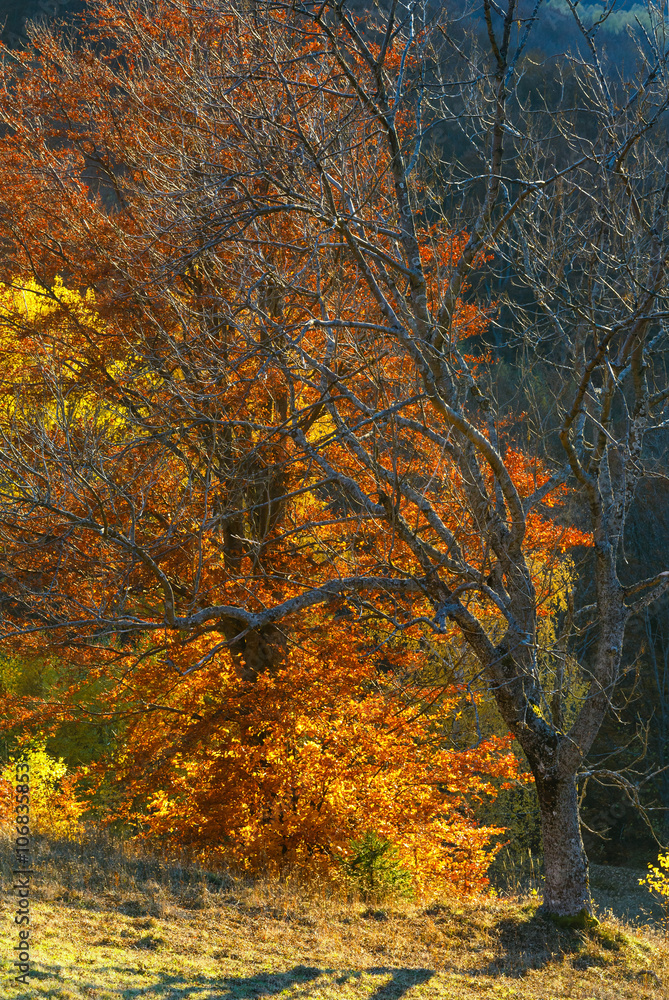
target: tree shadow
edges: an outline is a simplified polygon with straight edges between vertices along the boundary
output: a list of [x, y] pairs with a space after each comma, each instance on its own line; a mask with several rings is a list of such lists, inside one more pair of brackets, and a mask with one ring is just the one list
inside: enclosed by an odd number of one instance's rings
[[552, 963], [562, 963], [565, 956], [573, 956], [575, 965], [582, 969], [603, 964], [596, 943], [598, 933], [597, 928], [586, 931], [558, 927], [549, 917], [538, 911], [527, 917], [521, 914], [501, 920], [496, 926], [495, 958], [484, 966], [467, 971], [473, 975], [493, 977], [502, 975], [515, 978], [523, 977], [530, 969], [541, 969]]
[[435, 974], [434, 970], [419, 968], [404, 969], [380, 967], [364, 970], [369, 974], [392, 974], [392, 981], [380, 986], [367, 1000], [397, 1000], [415, 986], [428, 982]]
[[[220, 991], [215, 994], [216, 1000], [255, 1000], [259, 997], [278, 995], [292, 986], [307, 983], [332, 970], [327, 970], [299, 965], [285, 972], [273, 973], [262, 972], [251, 976], [208, 976], [198, 975], [186, 976], [178, 974], [160, 972], [150, 973], [150, 981], [136, 985], [123, 985], [123, 996], [129, 1000], [142, 997], [146, 992], [165, 1000], [181, 1000], [186, 988], [194, 998], [201, 992], [210, 997], [213, 990]], [[62, 982], [68, 978], [59, 967], [42, 965], [42, 969], [33, 969], [29, 979], [36, 981], [54, 980]], [[109, 971], [143, 977], [147, 974], [133, 966], [108, 966]], [[29, 987], [25, 993], [19, 990], [12, 992], [13, 1000], [34, 1000], [34, 994]], [[82, 981], [80, 977], [76, 983], [82, 991], [99, 989], [99, 983]], [[46, 997], [61, 997], [61, 986], [41, 994]]]
[[[123, 996], [128, 1000], [133, 1000], [149, 993], [163, 1000], [181, 1000], [185, 989], [193, 997], [206, 992], [208, 1000], [255, 1000], [259, 998], [276, 996], [291, 987], [309, 983], [335, 970], [298, 965], [285, 972], [263, 972], [250, 976], [213, 976], [172, 974], [158, 972], [150, 974], [150, 981], [138, 985], [123, 984]], [[362, 975], [390, 975], [392, 980], [378, 987], [368, 1000], [398, 1000], [413, 987], [427, 982], [435, 973], [432, 969], [376, 967], [359, 971], [342, 972], [335, 982], [342, 984], [353, 978], [359, 979]], [[50, 980], [61, 983], [68, 978], [60, 967], [42, 965], [42, 969], [33, 969], [30, 976], [31, 982]], [[109, 966], [109, 972], [141, 976], [147, 975], [133, 966]], [[13, 1000], [34, 1000], [34, 993], [29, 986], [25, 991], [18, 989], [12, 991]], [[85, 982], [80, 977], [76, 983], [82, 991], [99, 989], [99, 983]], [[61, 997], [61, 985], [54, 985], [54, 989], [41, 993], [45, 997]]]

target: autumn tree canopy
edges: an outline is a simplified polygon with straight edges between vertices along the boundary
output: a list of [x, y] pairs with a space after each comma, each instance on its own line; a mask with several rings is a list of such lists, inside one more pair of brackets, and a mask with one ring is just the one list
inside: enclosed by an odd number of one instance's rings
[[[144, 713], [132, 728], [147, 753], [153, 733], [178, 742], [161, 717], [206, 713], [210, 687], [224, 703], [240, 684], [278, 684], [306, 618], [351, 623], [350, 650], [375, 662], [389, 649], [391, 665], [427, 639], [443, 659], [466, 646], [531, 766], [542, 812], [548, 910], [572, 916], [591, 907], [577, 808], [576, 778], [616, 689], [626, 621], [666, 589], [667, 575], [623, 585], [619, 575], [624, 526], [642, 473], [647, 433], [662, 427], [668, 396], [662, 355], [668, 183], [651, 141], [666, 108], [661, 49], [652, 50], [632, 87], [606, 78], [586, 28], [587, 56], [575, 76], [588, 134], [573, 138], [577, 123], [568, 106], [529, 112], [515, 97], [514, 83], [534, 21], [485, 2], [489, 51], [449, 30], [448, 13], [397, 5], [359, 17], [344, 5], [192, 4], [178, 0], [108, 0], [91, 9], [84, 37], [71, 40], [40, 30], [30, 51], [11, 55], [0, 105], [2, 338], [0, 431], [3, 633], [7, 645], [66, 651], [89, 678], [110, 679], [116, 709]], [[540, 393], [521, 390], [528, 408], [508, 413], [497, 382], [498, 360], [484, 342], [489, 323], [506, 323], [509, 343], [525, 340], [544, 379]], [[576, 608], [572, 547], [594, 548], [595, 604]], [[511, 267], [525, 295], [505, 303], [476, 299], [473, 283]], [[469, 149], [461, 161], [440, 155], [439, 123], [460, 122]], [[578, 663], [573, 638], [589, 623], [596, 629], [595, 656]], [[195, 762], [184, 754], [165, 780], [183, 794]], [[322, 662], [299, 661], [325, 684], [321, 665], [337, 661], [323, 637]], [[188, 693], [188, 708], [165, 702], [170, 677]], [[332, 673], [353, 689], [365, 679], [341, 664]], [[459, 215], [452, 193], [469, 190], [470, 218]], [[67, 713], [81, 690], [81, 675], [61, 700]], [[564, 132], [568, 155], [550, 146], [555, 129]], [[212, 761], [206, 765], [213, 790], [221, 777]]]

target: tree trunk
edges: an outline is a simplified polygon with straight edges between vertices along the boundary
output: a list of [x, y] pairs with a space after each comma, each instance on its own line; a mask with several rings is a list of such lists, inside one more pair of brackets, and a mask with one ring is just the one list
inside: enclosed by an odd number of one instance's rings
[[545, 911], [558, 917], [577, 919], [587, 923], [592, 914], [592, 902], [589, 886], [588, 862], [581, 835], [575, 775], [557, 779], [535, 774], [541, 817], [545, 875], [544, 900], [543, 907]]

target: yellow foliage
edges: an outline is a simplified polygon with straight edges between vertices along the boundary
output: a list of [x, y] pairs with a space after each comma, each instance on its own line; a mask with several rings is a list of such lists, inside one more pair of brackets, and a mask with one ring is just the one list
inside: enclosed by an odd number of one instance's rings
[[[111, 432], [120, 433], [126, 423], [118, 407], [102, 401], [91, 380], [92, 368], [103, 366], [109, 380], [120, 382], [129, 377], [137, 380], [138, 355], [126, 350], [122, 358], [101, 358], [90, 352], [88, 345], [105, 334], [105, 323], [95, 308], [95, 296], [92, 288], [83, 293], [65, 286], [61, 277], [57, 275], [50, 289], [31, 279], [16, 278], [12, 284], [0, 284], [0, 372], [5, 385], [15, 385], [16, 393], [3, 396], [3, 415], [8, 419], [15, 414], [18, 401], [31, 408], [40, 407], [47, 427], [52, 430], [76, 417], [85, 420], [104, 420]], [[47, 384], [63, 382], [68, 390], [62, 398], [56, 399], [44, 391], [44, 373]]]
[[639, 880], [639, 885], [646, 885], [650, 891], [659, 895], [664, 914], [665, 929], [669, 932], [669, 854], [658, 854], [658, 866], [648, 865], [649, 873], [645, 878]]
[[639, 880], [639, 884], [648, 886], [649, 890], [657, 892], [659, 895], [669, 900], [669, 853], [664, 855], [660, 854], [658, 857], [659, 868], [650, 864], [648, 865], [649, 873], [644, 879]]
[[50, 756], [42, 745], [10, 758], [9, 762], [0, 775], [0, 827], [11, 828], [14, 815], [13, 801], [16, 764], [20, 761], [28, 763], [28, 784], [30, 789], [29, 824], [31, 835], [48, 833], [53, 838], [74, 839], [80, 830], [80, 818], [85, 806], [74, 798], [72, 785], [74, 776], [70, 774], [62, 758], [57, 759]]

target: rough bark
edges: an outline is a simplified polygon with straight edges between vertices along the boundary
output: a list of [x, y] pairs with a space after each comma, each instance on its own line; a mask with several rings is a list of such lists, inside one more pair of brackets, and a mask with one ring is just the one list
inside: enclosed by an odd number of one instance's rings
[[583, 913], [592, 914], [592, 902], [589, 885], [588, 862], [581, 835], [576, 780], [573, 774], [561, 779], [547, 778], [535, 774], [536, 786], [541, 813], [545, 881], [543, 906], [546, 911], [561, 917], [572, 917]]

